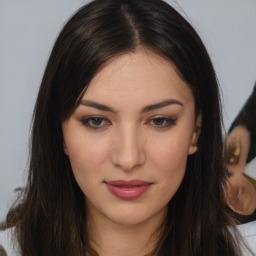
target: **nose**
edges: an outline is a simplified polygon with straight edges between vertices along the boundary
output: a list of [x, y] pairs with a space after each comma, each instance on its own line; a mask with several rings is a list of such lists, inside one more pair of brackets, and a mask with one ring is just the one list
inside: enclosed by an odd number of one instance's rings
[[144, 164], [146, 159], [145, 148], [145, 139], [143, 138], [143, 134], [134, 127], [129, 127], [127, 126], [122, 129], [119, 129], [115, 135], [112, 154], [112, 161], [114, 165], [127, 172], [131, 171]]

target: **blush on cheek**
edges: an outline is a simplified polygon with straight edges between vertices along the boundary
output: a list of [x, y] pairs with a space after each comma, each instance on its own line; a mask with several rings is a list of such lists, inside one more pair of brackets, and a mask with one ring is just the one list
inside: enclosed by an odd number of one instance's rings
[[182, 144], [172, 143], [170, 143], [164, 147], [158, 147], [155, 151], [154, 153], [156, 157], [156, 160], [163, 162], [167, 162], [169, 164], [178, 166], [183, 165], [184, 161], [186, 162], [188, 155], [188, 150], [189, 146]]

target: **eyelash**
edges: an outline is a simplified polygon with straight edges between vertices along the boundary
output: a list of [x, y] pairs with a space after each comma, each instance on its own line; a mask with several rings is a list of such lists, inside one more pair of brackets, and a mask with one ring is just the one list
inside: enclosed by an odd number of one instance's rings
[[[146, 122], [155, 126], [155, 128], [162, 129], [167, 128], [176, 124], [176, 119], [170, 117], [162, 116], [154, 116], [154, 117], [150, 119], [150, 120]], [[153, 123], [156, 121], [160, 121], [162, 123], [160, 124]]]
[[[82, 124], [83, 125], [91, 129], [97, 130], [98, 129], [102, 129], [112, 124], [108, 119], [102, 116], [90, 116], [82, 119], [80, 121]], [[176, 124], [176, 119], [170, 117], [162, 116], [154, 116], [147, 121], [146, 124], [152, 125], [156, 128], [158, 129], [162, 129], [167, 128]], [[158, 123], [160, 120], [160, 124], [156, 124], [155, 122], [157, 121]], [[96, 121], [96, 125], [95, 123]], [[98, 125], [97, 123], [98, 121]]]
[[[90, 117], [86, 117], [80, 120], [83, 125], [91, 129], [101, 129], [110, 125], [111, 125], [111, 122], [106, 118], [102, 116], [88, 116]], [[95, 124], [92, 123], [94, 122], [100, 121], [100, 123], [98, 124], [93, 123]], [[104, 122], [104, 123], [102, 126], [102, 122]]]

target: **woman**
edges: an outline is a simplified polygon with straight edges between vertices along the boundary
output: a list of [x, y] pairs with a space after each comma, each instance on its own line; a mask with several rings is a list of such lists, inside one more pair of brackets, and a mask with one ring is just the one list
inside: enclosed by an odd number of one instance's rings
[[227, 225], [235, 224], [228, 212], [223, 190], [226, 182], [226, 174], [222, 160], [222, 146], [218, 86], [211, 62], [203, 44], [193, 28], [171, 7], [163, 1], [145, 0], [96, 0], [81, 8], [67, 23], [57, 39], [45, 71], [35, 107], [32, 136], [31, 155], [28, 184], [17, 206], [8, 214], [7, 227], [12, 227], [22, 255], [242, 255], [234, 235], [235, 228]]

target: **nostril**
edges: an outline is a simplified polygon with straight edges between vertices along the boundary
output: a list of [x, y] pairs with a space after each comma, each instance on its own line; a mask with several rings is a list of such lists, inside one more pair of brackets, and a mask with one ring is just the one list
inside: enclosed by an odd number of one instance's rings
[[132, 170], [138, 167], [139, 166], [143, 165], [143, 164], [145, 161], [144, 153], [143, 152], [138, 150], [130, 151], [125, 150], [123, 151], [119, 151], [114, 154], [113, 159], [113, 163], [116, 167], [117, 166], [122, 169], [122, 170], [127, 172]]

